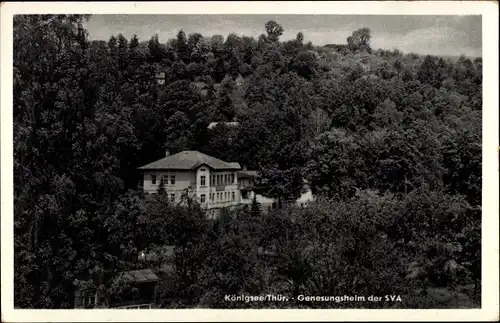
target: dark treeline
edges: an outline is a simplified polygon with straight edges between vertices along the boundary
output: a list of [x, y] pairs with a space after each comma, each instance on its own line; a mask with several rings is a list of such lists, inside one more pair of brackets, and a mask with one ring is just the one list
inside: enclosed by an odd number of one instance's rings
[[[71, 308], [76, 281], [87, 281], [95, 286], [105, 284], [103, 274], [137, 267], [137, 252], [168, 244], [175, 245], [176, 273], [159, 287], [158, 302], [165, 307], [281, 307], [353, 307], [356, 303], [224, 303], [224, 294], [406, 295], [402, 307], [473, 306], [480, 296], [480, 253], [482, 60], [463, 57], [455, 59], [370, 49], [370, 29], [358, 29], [341, 45], [314, 46], [301, 32], [292, 40], [280, 41], [284, 27], [270, 20], [259, 37], [185, 34], [182, 30], [165, 44], [155, 36], [146, 41], [115, 35], [107, 41], [89, 41], [83, 23], [87, 17], [74, 14], [14, 17], [14, 103], [15, 306], [27, 308]], [[140, 191], [138, 167], [164, 156], [165, 151], [197, 150], [228, 161], [237, 161], [263, 173], [265, 195], [279, 199], [280, 209], [264, 215], [257, 207], [225, 215], [214, 223], [205, 222], [203, 211], [195, 204], [186, 207], [169, 205], [162, 195], [146, 196]], [[289, 208], [286, 202], [299, 196], [305, 178], [319, 200], [306, 209]], [[209, 123], [219, 121], [239, 121], [240, 127], [206, 129]], [[165, 84], [159, 86], [154, 79], [156, 71], [166, 72]], [[258, 246], [275, 252], [276, 257], [262, 259]], [[386, 307], [394, 304], [364, 303], [363, 306]]]

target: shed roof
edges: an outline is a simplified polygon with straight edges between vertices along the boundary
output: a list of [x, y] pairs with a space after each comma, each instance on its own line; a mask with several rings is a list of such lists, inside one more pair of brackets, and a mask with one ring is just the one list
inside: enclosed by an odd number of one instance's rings
[[259, 176], [259, 172], [258, 171], [246, 170], [240, 170], [242, 171], [238, 171], [237, 176], [238, 174], [238, 178], [253, 178]]
[[237, 127], [239, 126], [239, 122], [211, 122], [208, 126], [207, 128], [209, 129], [213, 129], [214, 128], [219, 124], [221, 124], [227, 126], [233, 127]]

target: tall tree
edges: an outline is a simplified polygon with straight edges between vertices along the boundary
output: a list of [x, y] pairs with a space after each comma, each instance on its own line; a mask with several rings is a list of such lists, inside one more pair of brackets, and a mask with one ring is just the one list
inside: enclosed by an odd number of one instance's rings
[[371, 48], [370, 44], [371, 38], [371, 32], [369, 28], [364, 27], [353, 32], [352, 35], [347, 38], [347, 47], [353, 51], [358, 51], [356, 50], [371, 52]]
[[188, 64], [189, 63], [190, 55], [188, 43], [185, 32], [181, 29], [177, 34], [176, 41], [176, 47], [178, 58], [186, 64]]
[[255, 194], [254, 197], [252, 201], [250, 212], [252, 216], [257, 217], [259, 217], [260, 216], [262, 212], [260, 203], [257, 201], [256, 196]]
[[277, 42], [279, 41], [279, 37], [283, 34], [284, 30], [282, 26], [276, 22], [272, 20], [270, 20], [265, 24], [265, 28], [267, 33], [267, 36], [270, 42]]
[[418, 71], [417, 75], [417, 79], [422, 83], [427, 83], [433, 86], [437, 87], [439, 84], [438, 72], [438, 68], [433, 57], [429, 55], [427, 55], [424, 60]]

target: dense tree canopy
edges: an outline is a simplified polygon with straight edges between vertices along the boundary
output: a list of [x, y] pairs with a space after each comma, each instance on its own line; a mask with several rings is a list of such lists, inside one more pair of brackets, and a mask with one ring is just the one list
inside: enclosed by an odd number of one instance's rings
[[[281, 41], [285, 28], [274, 21], [267, 22], [260, 37], [187, 34], [181, 30], [164, 44], [156, 34], [146, 40], [115, 35], [107, 41], [89, 40], [83, 25], [86, 15], [31, 15], [14, 17], [14, 108], [15, 306], [29, 308], [72, 308], [75, 281], [89, 281], [96, 286], [104, 283], [105, 274], [137, 267], [137, 252], [161, 245], [175, 245], [175, 274], [158, 295], [161, 307], [290, 307], [357, 306], [353, 303], [227, 303], [221, 294], [285, 294], [289, 295], [406, 294], [406, 302], [369, 305], [381, 307], [445, 307], [450, 305], [431, 296], [443, 289], [455, 298], [480, 295], [480, 256], [482, 60], [439, 58], [370, 48], [371, 31], [365, 27], [353, 32], [345, 46], [314, 46], [302, 32], [293, 40]], [[235, 161], [262, 172], [261, 187], [265, 195], [278, 199], [279, 210], [265, 214], [256, 202], [249, 208], [224, 215], [214, 222], [206, 221], [204, 211], [193, 202], [188, 207], [171, 205], [164, 194], [152, 196], [142, 193], [137, 167], [163, 157], [167, 148], [173, 153], [188, 149], [201, 151], [228, 161]], [[287, 203], [300, 195], [306, 181], [318, 199], [308, 209], [293, 208]], [[239, 128], [218, 127], [208, 131], [209, 122], [238, 120]], [[157, 72], [165, 74], [163, 85], [154, 79]]]

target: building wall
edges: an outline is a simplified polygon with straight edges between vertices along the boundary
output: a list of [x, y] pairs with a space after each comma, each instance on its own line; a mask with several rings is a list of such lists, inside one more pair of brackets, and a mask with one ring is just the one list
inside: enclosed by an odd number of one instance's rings
[[238, 180], [239, 184], [243, 186], [247, 185], [251, 185], [253, 183], [252, 179], [248, 178], [242, 178]]
[[[196, 188], [195, 197], [198, 202], [202, 204], [202, 206], [208, 203], [208, 195], [210, 191], [210, 179], [211, 173], [210, 168], [209, 168], [205, 166], [200, 166], [196, 171]], [[203, 176], [204, 178], [204, 184], [203, 186], [201, 182]], [[202, 199], [202, 194], [204, 199], [203, 201]]]
[[[180, 202], [182, 196], [189, 187], [193, 188], [189, 192], [190, 196], [200, 203], [203, 207], [208, 209], [226, 207], [240, 204], [240, 192], [238, 188], [238, 181], [236, 171], [214, 171], [206, 166], [202, 166], [195, 170], [185, 171], [145, 171], [143, 182], [144, 191], [150, 193], [156, 193], [160, 185], [160, 181], [163, 175], [169, 176], [165, 189], [168, 195], [174, 194], [175, 198], [172, 202]], [[221, 185], [216, 185], [218, 182], [212, 182], [213, 176], [221, 176], [218, 178], [222, 181]], [[175, 176], [175, 185], [172, 185], [170, 180], [172, 175]], [[202, 185], [202, 176], [205, 176], [205, 185]], [[154, 185], [152, 176], [156, 176], [156, 182]], [[234, 181], [231, 181], [231, 175], [234, 175]]]
[[277, 204], [276, 200], [271, 198], [269, 198], [259, 194], [255, 194], [252, 190], [252, 192], [249, 192], [246, 199], [242, 199], [242, 204], [248, 204], [250, 205], [253, 201], [255, 195], [256, 200], [261, 206], [261, 208], [263, 212], [267, 212], [275, 208], [276, 208]]
[[240, 192], [238, 186], [238, 179], [236, 171], [212, 171], [211, 173], [210, 182], [211, 186], [209, 188], [208, 193], [208, 197], [207, 208], [219, 208], [236, 205], [240, 204]]
[[[168, 171], [166, 170], [164, 171], [148, 171], [144, 172], [144, 176], [143, 183], [144, 191], [150, 193], [156, 193], [159, 187], [162, 176], [167, 175], [168, 177], [168, 183], [164, 185], [166, 191], [170, 198], [173, 193], [175, 196], [175, 202], [180, 202], [181, 197], [190, 186], [194, 189], [196, 184], [196, 173], [192, 171], [176, 171], [172, 170]], [[154, 185], [152, 182], [152, 175], [156, 175], [156, 182]], [[171, 183], [171, 176], [175, 176], [175, 183], [173, 186]]]
[[[168, 175], [168, 181], [165, 188], [170, 199], [172, 193], [174, 196], [173, 202], [180, 202], [181, 198], [190, 187], [189, 195], [200, 203], [203, 208], [208, 209], [217, 209], [244, 204], [251, 204], [255, 193], [249, 192], [246, 199], [241, 194], [240, 187], [252, 184], [252, 180], [248, 178], [243, 178], [239, 180], [236, 171], [215, 171], [206, 166], [202, 166], [195, 170], [183, 171], [146, 171], [144, 174], [144, 191], [150, 193], [156, 193], [160, 184], [161, 176]], [[269, 198], [257, 193], [256, 198], [261, 205], [263, 211], [268, 211], [276, 206], [277, 202], [275, 199]], [[302, 194], [296, 202], [296, 206], [307, 206], [308, 202], [313, 201], [314, 197], [309, 189], [306, 193]], [[205, 175], [205, 185], [201, 185], [201, 177]], [[152, 184], [152, 175], [156, 175], [156, 183]], [[175, 184], [171, 185], [171, 176], [175, 176]], [[218, 186], [217, 178], [222, 181]], [[234, 181], [231, 181], [231, 175], [234, 175]]]
[[312, 195], [312, 191], [309, 189], [304, 193], [297, 199], [296, 204], [298, 206], [307, 206], [309, 202], [315, 201], [314, 200], [314, 196]]

